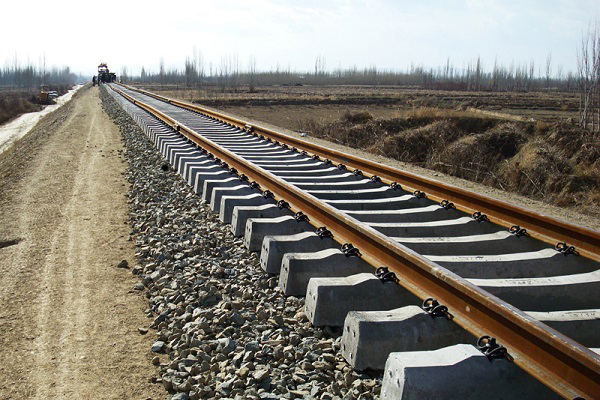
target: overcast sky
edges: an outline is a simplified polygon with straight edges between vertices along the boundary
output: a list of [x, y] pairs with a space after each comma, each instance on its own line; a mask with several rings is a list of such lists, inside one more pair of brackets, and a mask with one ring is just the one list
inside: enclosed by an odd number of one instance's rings
[[445, 65], [447, 58], [459, 69], [480, 57], [485, 69], [490, 70], [496, 60], [506, 66], [535, 62], [536, 69], [543, 68], [548, 54], [552, 53], [553, 71], [560, 65], [566, 71], [576, 69], [576, 48], [589, 25], [600, 19], [600, 0], [305, 0], [236, 0], [132, 1], [12, 0], [3, 2], [1, 9], [3, 16], [0, 26], [0, 66], [15, 59], [15, 53], [22, 64], [31, 61], [37, 65], [44, 55], [48, 65], [70, 66], [72, 70], [91, 76], [100, 62], [107, 62], [110, 68], [119, 74], [125, 65], [130, 74], [139, 74], [141, 66], [156, 72], [162, 55], [166, 66], [181, 68], [186, 57], [192, 57], [194, 49], [201, 51], [208, 72], [210, 64], [217, 70], [224, 57], [237, 57], [242, 68], [247, 68], [251, 56], [255, 58], [258, 69], [290, 68], [294, 70], [313, 70], [317, 56], [323, 56], [327, 69], [376, 66], [380, 69], [404, 70], [412, 64], [433, 67]]

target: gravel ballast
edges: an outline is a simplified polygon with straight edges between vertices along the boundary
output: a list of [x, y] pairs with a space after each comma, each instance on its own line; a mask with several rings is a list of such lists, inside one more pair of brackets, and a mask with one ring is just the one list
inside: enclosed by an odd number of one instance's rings
[[121, 108], [109, 94], [102, 90], [103, 107], [120, 127], [127, 150], [131, 235], [136, 245], [138, 261], [130, 270], [141, 278], [134, 289], [143, 291], [148, 300], [148, 326], [139, 329], [151, 328], [148, 334], [157, 337], [150, 350], [156, 354], [152, 362], [157, 366], [156, 383], [163, 385], [173, 399], [376, 399], [381, 386], [381, 376], [362, 374], [352, 370], [340, 355], [340, 332], [312, 327], [304, 313], [304, 298], [284, 297], [278, 286], [278, 277], [267, 274], [260, 268], [258, 255], [247, 252], [240, 238], [235, 238], [230, 231], [171, 168], [163, 169], [165, 161], [138, 126]]

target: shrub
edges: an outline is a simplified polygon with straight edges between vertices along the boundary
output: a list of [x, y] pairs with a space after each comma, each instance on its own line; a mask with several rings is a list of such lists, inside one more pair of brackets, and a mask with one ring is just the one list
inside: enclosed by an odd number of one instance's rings
[[11, 92], [9, 93], [4, 93], [0, 94], [0, 123], [4, 123], [12, 119], [21, 114], [39, 110], [38, 106], [29, 101], [29, 94], [23, 93], [17, 93]]
[[548, 123], [510, 122], [502, 119], [468, 115], [462, 111], [423, 108], [410, 111], [405, 118], [375, 120], [369, 112], [346, 113], [340, 121], [323, 125], [311, 120], [309, 128], [313, 135], [406, 162], [415, 163], [463, 178], [498, 187], [559, 205], [583, 205], [588, 212], [599, 214], [600, 184], [600, 142], [587, 140], [578, 127], [568, 123]]
[[355, 112], [345, 111], [347, 112], [343, 115], [342, 120], [353, 124], [364, 124], [372, 120], [373, 120], [373, 116], [367, 111]]

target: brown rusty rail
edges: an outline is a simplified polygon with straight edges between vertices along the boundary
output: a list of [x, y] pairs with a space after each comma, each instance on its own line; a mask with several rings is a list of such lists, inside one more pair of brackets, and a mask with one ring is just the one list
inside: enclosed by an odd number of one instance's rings
[[[451, 272], [426, 259], [391, 239], [291, 185], [262, 168], [252, 165], [232, 152], [205, 138], [163, 113], [117, 89], [121, 95], [157, 117], [203, 148], [274, 193], [276, 199], [286, 199], [294, 209], [303, 210], [315, 224], [326, 226], [333, 231], [338, 241], [350, 242], [360, 249], [364, 259], [375, 267], [387, 266], [398, 275], [400, 284], [421, 298], [434, 297], [449, 308], [453, 320], [475, 336], [491, 335], [507, 348], [515, 363], [556, 392], [567, 398], [582, 397], [588, 399], [597, 398], [600, 391], [600, 357], [586, 348]], [[213, 119], [218, 114], [211, 112]]]
[[[367, 174], [379, 176], [386, 183], [396, 182], [411, 191], [418, 189], [426, 193], [429, 198], [439, 201], [446, 200], [453, 202], [458, 209], [468, 213], [481, 212], [487, 215], [491, 222], [508, 228], [515, 225], [525, 228], [530, 236], [554, 245], [560, 242], [565, 242], [576, 247], [580, 255], [600, 262], [600, 232], [576, 225], [512, 205], [508, 203], [486, 197], [470, 191], [368, 160], [331, 149], [325, 148], [313, 143], [263, 127], [252, 125], [254, 132], [316, 155], [361, 171]], [[249, 125], [246, 121], [196, 105], [162, 96], [133, 87], [125, 86], [130, 89], [183, 108], [214, 118], [242, 129]]]

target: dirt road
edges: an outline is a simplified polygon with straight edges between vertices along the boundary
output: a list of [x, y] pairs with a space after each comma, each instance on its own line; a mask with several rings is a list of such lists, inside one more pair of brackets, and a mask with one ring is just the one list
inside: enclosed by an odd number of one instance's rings
[[135, 264], [134, 245], [128, 239], [126, 181], [123, 174], [125, 167], [119, 131], [102, 110], [96, 87], [80, 90], [72, 102], [43, 120], [15, 149], [0, 156], [0, 399], [51, 398], [88, 399], [97, 398], [140, 399], [165, 397], [162, 389], [148, 382], [154, 371], [148, 358], [153, 338], [139, 334], [136, 328], [147, 326], [149, 321], [144, 317], [145, 300], [131, 290], [135, 280], [128, 269], [116, 268], [121, 259]]

